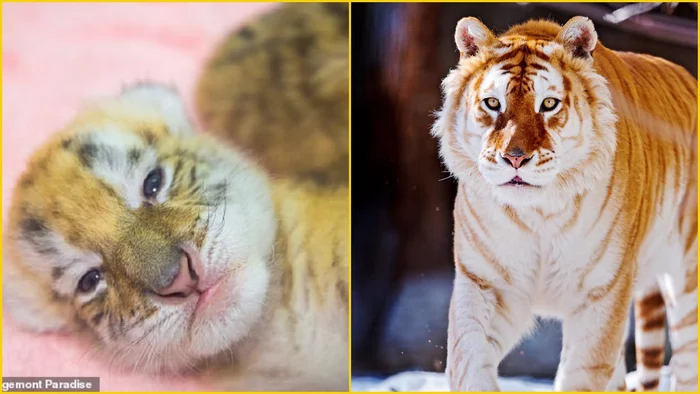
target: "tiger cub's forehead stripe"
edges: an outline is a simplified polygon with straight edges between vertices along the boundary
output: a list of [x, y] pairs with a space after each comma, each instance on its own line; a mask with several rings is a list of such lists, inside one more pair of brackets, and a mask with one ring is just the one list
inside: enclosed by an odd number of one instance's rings
[[130, 148], [128, 152], [128, 161], [130, 165], [130, 166], [134, 167], [141, 159], [143, 155], [143, 151], [137, 148]]
[[25, 207], [23, 210], [23, 217], [20, 222], [20, 230], [24, 239], [36, 246], [39, 251], [44, 250], [42, 249], [50, 245], [44, 245], [44, 239], [48, 234], [48, 229], [45, 224], [44, 221], [28, 212]]
[[119, 152], [107, 145], [95, 143], [91, 141], [89, 141], [80, 145], [80, 146], [77, 150], [78, 157], [80, 158], [82, 164], [88, 168], [92, 168], [99, 163], [104, 163], [111, 167], [114, 167], [118, 165], [120, 158]]
[[52, 279], [55, 281], [59, 280], [63, 275], [65, 272], [66, 268], [64, 267], [53, 267], [52, 270]]

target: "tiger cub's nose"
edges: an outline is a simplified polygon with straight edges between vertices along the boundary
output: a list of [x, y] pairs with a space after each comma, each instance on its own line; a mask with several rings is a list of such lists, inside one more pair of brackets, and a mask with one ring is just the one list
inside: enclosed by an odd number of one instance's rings
[[527, 155], [520, 149], [516, 149], [501, 155], [513, 168], [517, 169], [521, 167], [527, 163], [532, 157], [532, 155]]
[[156, 293], [165, 297], [186, 297], [195, 291], [198, 283], [198, 277], [194, 269], [190, 256], [186, 252], [181, 252], [180, 255], [179, 264], [173, 267], [173, 269], [170, 274], [173, 278], [168, 286], [165, 288], [157, 290]]

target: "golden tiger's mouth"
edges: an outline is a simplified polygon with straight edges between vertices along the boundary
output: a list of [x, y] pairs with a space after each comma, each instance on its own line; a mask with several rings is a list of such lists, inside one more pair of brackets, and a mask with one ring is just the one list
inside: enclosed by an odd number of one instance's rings
[[528, 183], [518, 176], [516, 176], [509, 181], [505, 183], [501, 184], [501, 186], [510, 186], [531, 187], [539, 187], [539, 186]]

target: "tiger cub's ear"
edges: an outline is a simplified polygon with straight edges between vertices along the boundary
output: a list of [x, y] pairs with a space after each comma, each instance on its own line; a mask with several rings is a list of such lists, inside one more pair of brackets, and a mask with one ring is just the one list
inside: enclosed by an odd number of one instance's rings
[[487, 27], [480, 21], [473, 17], [467, 17], [460, 20], [457, 25], [455, 33], [455, 42], [462, 56], [470, 57], [475, 55], [481, 50], [488, 47], [497, 45], [499, 41]]
[[176, 136], [184, 136], [194, 134], [193, 126], [187, 113], [186, 106], [181, 97], [175, 88], [164, 84], [154, 83], [139, 83], [125, 87], [116, 99], [128, 105], [134, 105], [145, 111], [153, 112], [165, 121], [168, 127], [170, 133]]
[[577, 16], [570, 19], [562, 28], [555, 39], [555, 41], [561, 44], [572, 53], [574, 57], [583, 58], [590, 58], [591, 55], [597, 43], [598, 37], [593, 24], [591, 20], [585, 17]]

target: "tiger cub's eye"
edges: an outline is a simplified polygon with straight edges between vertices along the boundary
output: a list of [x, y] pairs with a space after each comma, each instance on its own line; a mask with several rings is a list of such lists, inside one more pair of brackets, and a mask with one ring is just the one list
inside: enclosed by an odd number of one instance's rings
[[91, 269], [80, 279], [78, 283], [77, 290], [81, 293], [87, 293], [92, 291], [95, 289], [102, 278], [101, 272], [97, 269]]
[[492, 97], [490, 98], [486, 98], [484, 101], [485, 104], [490, 110], [497, 111], [501, 108], [500, 103], [498, 99]]
[[551, 111], [556, 108], [560, 101], [560, 100], [553, 98], [546, 98], [542, 103], [541, 105], [540, 112], [544, 112]]
[[143, 196], [148, 199], [153, 199], [157, 195], [160, 190], [162, 186], [163, 180], [163, 174], [162, 169], [159, 167], [150, 172], [145, 179], [143, 185]]

